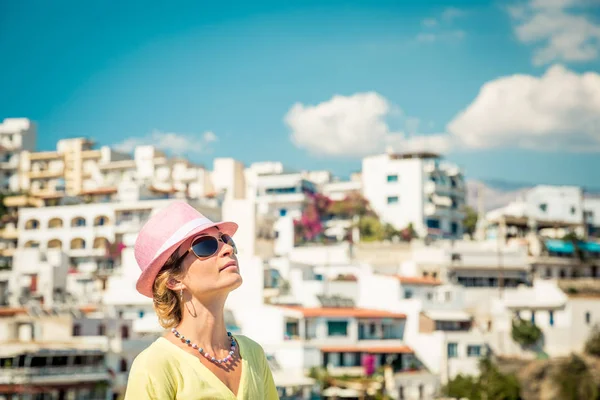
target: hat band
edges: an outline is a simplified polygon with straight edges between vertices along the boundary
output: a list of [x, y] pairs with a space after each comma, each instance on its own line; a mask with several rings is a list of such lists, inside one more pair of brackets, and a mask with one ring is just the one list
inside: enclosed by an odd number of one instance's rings
[[207, 225], [212, 224], [212, 221], [205, 217], [192, 220], [188, 222], [182, 226], [170, 236], [166, 242], [159, 248], [155, 254], [155, 258], [160, 254], [166, 250], [186, 237], [190, 232], [199, 227], [203, 225]]

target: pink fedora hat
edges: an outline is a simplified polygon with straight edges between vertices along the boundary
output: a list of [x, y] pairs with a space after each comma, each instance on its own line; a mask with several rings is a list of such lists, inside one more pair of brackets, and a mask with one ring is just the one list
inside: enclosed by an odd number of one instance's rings
[[164, 208], [151, 217], [142, 228], [135, 242], [134, 255], [141, 270], [141, 274], [135, 287], [142, 295], [153, 298], [152, 288], [157, 274], [171, 255], [189, 238], [211, 227], [217, 227], [222, 232], [233, 236], [239, 226], [233, 222], [213, 222], [204, 216], [190, 205], [182, 201], [177, 201]]

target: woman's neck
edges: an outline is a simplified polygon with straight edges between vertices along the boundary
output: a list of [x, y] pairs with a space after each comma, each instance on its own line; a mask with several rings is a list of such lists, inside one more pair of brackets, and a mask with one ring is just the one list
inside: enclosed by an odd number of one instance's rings
[[229, 350], [230, 343], [227, 336], [227, 331], [224, 319], [224, 300], [216, 300], [209, 303], [205, 303], [192, 299], [185, 302], [182, 314], [182, 320], [176, 328], [178, 332], [211, 354], [225, 350]]

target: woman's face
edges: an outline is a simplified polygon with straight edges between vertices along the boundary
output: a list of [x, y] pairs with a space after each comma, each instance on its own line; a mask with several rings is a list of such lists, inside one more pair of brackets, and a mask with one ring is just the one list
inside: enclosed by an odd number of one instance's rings
[[[232, 246], [220, 241], [217, 252], [213, 255], [207, 258], [198, 258], [191, 250], [187, 255], [182, 262], [182, 268], [184, 275], [181, 281], [193, 297], [200, 298], [220, 293], [226, 294], [240, 286], [242, 282], [237, 257]], [[179, 250], [179, 254], [182, 255], [189, 249], [193, 241], [198, 237], [207, 235], [220, 238], [221, 234], [217, 228], [213, 227], [190, 239], [183, 243]]]

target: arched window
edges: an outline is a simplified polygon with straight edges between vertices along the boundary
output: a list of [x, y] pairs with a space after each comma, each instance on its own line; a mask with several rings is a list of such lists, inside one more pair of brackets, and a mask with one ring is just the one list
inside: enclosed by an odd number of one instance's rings
[[32, 220], [28, 220], [25, 225], [25, 229], [30, 230], [34, 230], [39, 228], [40, 224], [38, 220], [36, 219], [30, 219]]
[[39, 242], [32, 240], [28, 241], [24, 244], [25, 249], [26, 248], [35, 248], [39, 247]]
[[108, 240], [106, 238], [102, 237], [99, 237], [94, 239], [93, 248], [96, 249], [102, 249], [106, 248], [108, 244]]
[[86, 226], [86, 222], [84, 218], [82, 217], [76, 217], [72, 219], [71, 226], [74, 227], [82, 227]]
[[71, 240], [71, 244], [70, 248], [73, 249], [84, 249], [85, 247], [85, 240], [81, 238], [75, 238]]
[[106, 216], [97, 216], [94, 220], [94, 226], [103, 226], [108, 224], [109, 220], [110, 219]]
[[62, 248], [62, 244], [61, 240], [57, 239], [53, 239], [49, 241], [47, 247], [50, 249], [58, 249]]
[[62, 219], [58, 218], [53, 218], [49, 221], [48, 228], [51, 229], [61, 228], [63, 227], [63, 223]]

